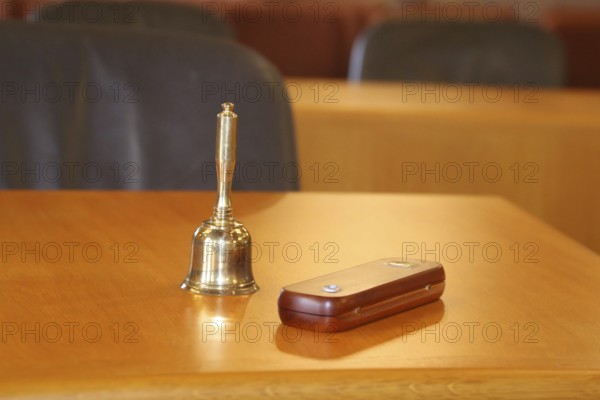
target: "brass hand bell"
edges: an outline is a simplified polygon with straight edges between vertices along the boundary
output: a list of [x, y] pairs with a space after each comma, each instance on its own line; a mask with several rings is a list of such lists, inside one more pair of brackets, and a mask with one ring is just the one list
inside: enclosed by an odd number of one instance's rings
[[233, 103], [224, 103], [222, 112], [218, 114], [216, 152], [216, 165], [218, 184], [217, 200], [211, 218], [203, 222], [194, 233], [192, 243], [190, 269], [188, 275], [182, 284], [181, 288], [198, 294], [221, 295], [242, 295], [254, 293], [259, 289], [255, 282], [252, 272], [251, 237], [247, 229], [232, 216], [231, 195], [231, 188], [236, 160], [236, 142], [237, 116], [233, 111], [234, 107]]

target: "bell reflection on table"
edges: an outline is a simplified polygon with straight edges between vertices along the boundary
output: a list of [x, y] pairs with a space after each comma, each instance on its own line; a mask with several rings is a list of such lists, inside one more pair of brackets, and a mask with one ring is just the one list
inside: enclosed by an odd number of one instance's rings
[[218, 182], [218, 192], [217, 201], [211, 218], [203, 223], [195, 232], [193, 238], [189, 273], [181, 287], [198, 294], [222, 295], [241, 295], [254, 293], [258, 290], [252, 272], [251, 236], [243, 224], [233, 218], [231, 202], [231, 188], [236, 160], [236, 152], [237, 116], [233, 111], [234, 105], [230, 103], [224, 103], [222, 112], [218, 114], [216, 153], [215, 157]]
[[186, 309], [187, 316], [199, 324], [203, 331], [208, 324], [219, 324], [227, 322], [237, 322], [242, 321], [250, 298], [250, 296], [195, 296], [193, 306]]

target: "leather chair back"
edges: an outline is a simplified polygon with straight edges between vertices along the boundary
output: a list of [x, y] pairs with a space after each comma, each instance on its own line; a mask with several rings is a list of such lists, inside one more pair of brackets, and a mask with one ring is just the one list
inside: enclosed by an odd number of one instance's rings
[[86, 26], [34, 24], [0, 22], [0, 53], [3, 57], [0, 67], [0, 160], [2, 164], [0, 187], [42, 189], [213, 189], [217, 186], [214, 165], [215, 151], [216, 117], [224, 101], [234, 102], [239, 116], [238, 135], [238, 172], [234, 180], [234, 189], [261, 190], [293, 190], [298, 188], [294, 133], [290, 106], [282, 78], [276, 69], [256, 53], [232, 41], [162, 32], [99, 28]]
[[392, 80], [463, 83], [478, 83], [507, 85], [522, 84], [535, 84], [541, 86], [562, 86], [564, 81], [564, 58], [562, 46], [557, 38], [536, 26], [508, 22], [486, 23], [447, 23], [388, 21], [366, 30], [353, 45], [349, 75], [349, 80]]

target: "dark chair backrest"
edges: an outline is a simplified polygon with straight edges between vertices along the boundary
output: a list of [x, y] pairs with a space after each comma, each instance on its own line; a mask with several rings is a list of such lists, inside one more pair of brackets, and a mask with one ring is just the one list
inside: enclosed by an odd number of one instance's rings
[[225, 101], [234, 102], [239, 116], [238, 135], [238, 172], [234, 179], [234, 188], [253, 190], [297, 190], [295, 145], [291, 110], [282, 78], [276, 69], [256, 53], [232, 41], [196, 36], [82, 26], [57, 26], [5, 22], [0, 24], [0, 77], [0, 160], [2, 168], [0, 187], [52, 189], [69, 188], [112, 189], [213, 189], [217, 187], [214, 166], [215, 151], [216, 117]]
[[349, 76], [349, 80], [392, 80], [467, 83], [484, 83], [504, 85], [525, 84], [535, 84], [541, 86], [562, 86], [564, 79], [564, 59], [562, 47], [558, 39], [536, 26], [508, 22], [486, 23], [451, 23], [388, 21], [364, 31], [353, 47]]
[[196, 33], [233, 39], [234, 35], [233, 30], [230, 26], [209, 13], [205, 12], [203, 8], [194, 6], [163, 1], [114, 1], [103, 0], [99, 1], [66, 1], [61, 3], [53, 2], [43, 5], [38, 13], [29, 15], [28, 22], [41, 22], [57, 24], [67, 23], [110, 26], [119, 28], [142, 29], [155, 29]]

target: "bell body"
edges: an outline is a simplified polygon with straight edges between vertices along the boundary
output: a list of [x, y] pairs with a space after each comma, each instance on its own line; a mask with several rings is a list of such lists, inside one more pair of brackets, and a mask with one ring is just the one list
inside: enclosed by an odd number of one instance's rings
[[252, 272], [252, 254], [251, 237], [247, 229], [239, 221], [232, 220], [225, 224], [221, 224], [211, 219], [204, 222], [194, 233], [192, 243], [190, 270], [188, 275], [181, 287], [197, 294], [226, 295], [241, 295], [253, 293], [258, 290]]
[[190, 267], [188, 275], [182, 284], [182, 288], [198, 294], [223, 295], [241, 295], [253, 293], [259, 289], [255, 282], [252, 272], [252, 253], [251, 238], [247, 229], [232, 216], [231, 195], [231, 188], [236, 159], [236, 142], [237, 116], [233, 111], [234, 106], [230, 103], [224, 103], [222, 112], [218, 114], [216, 150], [215, 160], [217, 172], [217, 199], [211, 218], [203, 222], [193, 235]]

